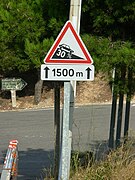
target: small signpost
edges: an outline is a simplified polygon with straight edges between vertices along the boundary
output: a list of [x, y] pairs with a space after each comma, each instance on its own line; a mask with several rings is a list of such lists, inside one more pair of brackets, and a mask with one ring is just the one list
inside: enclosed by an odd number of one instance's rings
[[17, 91], [18, 90], [22, 90], [27, 84], [23, 79], [19, 78], [4, 78], [6, 79], [2, 79], [2, 88], [0, 89], [5, 90], [16, 90]]
[[94, 79], [94, 65], [92, 65], [93, 61], [88, 51], [80, 37], [74, 28], [71, 21], [67, 21], [50, 50], [46, 56], [44, 60], [44, 64], [41, 65], [41, 80], [58, 81], [64, 81], [64, 96], [63, 117], [61, 127], [61, 133], [60, 131], [61, 136], [59, 142], [60, 140], [60, 150], [59, 169], [58, 180], [69, 180], [70, 160], [71, 153], [72, 131], [72, 121], [73, 107], [71, 108], [72, 104], [71, 99], [73, 99], [71, 92], [72, 87], [71, 86], [70, 81], [93, 81]]
[[2, 79], [2, 86], [1, 88], [2, 90], [11, 91], [12, 106], [12, 107], [16, 107], [16, 91], [22, 90], [27, 84], [23, 79], [19, 78], [4, 78], [6, 79]]

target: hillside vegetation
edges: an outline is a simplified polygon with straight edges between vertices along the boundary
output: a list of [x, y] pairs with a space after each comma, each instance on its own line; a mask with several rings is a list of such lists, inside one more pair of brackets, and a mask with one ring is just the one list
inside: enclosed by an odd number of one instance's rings
[[[0, 72], [1, 78], [24, 77], [26, 82], [33, 81], [33, 89], [35, 96], [34, 101], [37, 105], [41, 99], [43, 83], [40, 79], [40, 67], [45, 57], [57, 36], [65, 23], [69, 19], [70, 1], [64, 0], [57, 1], [55, 0], [21, 0], [17, 1], [11, 0], [1, 0], [0, 15], [1, 22], [0, 29]], [[82, 3], [81, 19], [80, 34], [85, 44], [93, 59], [96, 73], [100, 71], [107, 73], [109, 78], [109, 83], [114, 83], [115, 91], [117, 94], [121, 93], [128, 94], [128, 99], [130, 99], [135, 90], [134, 82], [135, 64], [135, 51], [134, 46], [135, 38], [134, 34], [135, 22], [135, 0], [121, 2], [120, 0], [116, 1], [102, 1], [84, 0]], [[117, 70], [115, 80], [111, 78], [113, 69]], [[27, 76], [25, 75], [29, 72], [34, 72]]]

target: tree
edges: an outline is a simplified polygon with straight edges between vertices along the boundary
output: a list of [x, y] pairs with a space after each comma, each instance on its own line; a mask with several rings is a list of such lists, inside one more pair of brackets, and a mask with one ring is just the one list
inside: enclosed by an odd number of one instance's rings
[[40, 78], [40, 71], [41, 61], [42, 63], [45, 55], [45, 49], [47, 54], [47, 52], [51, 46], [53, 42], [53, 38], [49, 38], [51, 39], [44, 39], [42, 43], [39, 43], [35, 44], [31, 42], [27, 39], [26, 38], [25, 47], [25, 52], [28, 56], [29, 58], [32, 62], [34, 66], [37, 70], [37, 83], [35, 85], [35, 95], [34, 100], [35, 104], [38, 104], [40, 102], [41, 96], [41, 91], [43, 83], [43, 82]]
[[[13, 72], [13, 71], [17, 73], [20, 72], [25, 72], [31, 69], [37, 70], [37, 77], [39, 77], [39, 70], [40, 66], [43, 62], [45, 56], [52, 44], [53, 40], [53, 36], [55, 37], [58, 32], [63, 24], [62, 21], [55, 19], [57, 18], [49, 17], [49, 12], [52, 8], [52, 13], [54, 6], [49, 9], [46, 9], [52, 1], [36, 0], [17, 0], [19, 1], [11, 0], [1, 0], [0, 15], [1, 22], [0, 27], [0, 43], [1, 49], [0, 58], [1, 62], [0, 65], [0, 69], [1, 73], [7, 76]], [[41, 90], [42, 82], [39, 80], [40, 87], [37, 82], [36, 87], [38, 87], [38, 92], [42, 91]], [[38, 97], [41, 96], [36, 93]], [[47, 21], [47, 16], [49, 18]], [[59, 12], [61, 11], [56, 11]]]
[[90, 0], [86, 1], [83, 1], [83, 8], [82, 20], [84, 31], [88, 33], [90, 32], [95, 34], [97, 35], [110, 37], [114, 40], [118, 39], [134, 41], [135, 39], [134, 33], [133, 29], [135, 29], [135, 1], [133, 0], [128, 1], [128, 0], [123, 1], [119, 0], [115, 1], [116, 0], [102, 0], [104, 1], [96, 0]]
[[1, 20], [0, 31], [1, 37], [0, 35], [1, 48], [2, 46], [0, 58], [2, 63], [0, 65], [1, 70], [6, 74], [5, 70], [9, 70], [26, 71], [29, 69], [33, 68], [33, 65], [27, 54], [25, 52], [25, 43], [28, 38], [30, 42], [39, 43], [41, 42], [43, 37], [42, 37], [45, 32], [45, 23], [42, 16], [42, 12], [40, 11], [41, 7], [41, 5], [37, 4], [40, 2], [41, 4], [41, 0], [37, 1], [28, 1], [22, 0], [15, 2], [17, 1], [11, 0], [1, 1], [0, 14]]
[[0, 39], [2, 50], [1, 48], [1, 53], [0, 57], [1, 61], [0, 68], [2, 72], [6, 75], [13, 71], [16, 72], [24, 72], [39, 66], [40, 64], [41, 57], [38, 51], [40, 49], [33, 49], [35, 50], [37, 54], [35, 59], [31, 59], [28, 53], [26, 52], [28, 52], [27, 48], [30, 49], [26, 44], [29, 44], [26, 42], [31, 42], [37, 45], [35, 46], [37, 47], [42, 46], [42, 42], [44, 37], [43, 35], [45, 32], [45, 22], [42, 16], [41, 6], [43, 2], [42, 0], [33, 1], [29, 0], [28, 1], [24, 0], [22, 0], [17, 1], [12, 0], [1, 1], [0, 15], [1, 19], [0, 32], [1, 36]]
[[[116, 146], [117, 148], [120, 144], [121, 132], [122, 123], [123, 103], [125, 93], [126, 95], [126, 108], [125, 115], [124, 136], [126, 141], [127, 139], [129, 125], [130, 105], [131, 98], [135, 91], [134, 77], [135, 73], [135, 50], [133, 44], [130, 42], [118, 41], [112, 42], [110, 39], [101, 37], [95, 37], [87, 35], [83, 36], [84, 41], [86, 44], [94, 59], [96, 69], [109, 74], [111, 85], [113, 85], [112, 109], [111, 114], [110, 130], [109, 139], [109, 148], [114, 148], [114, 132], [116, 113], [117, 99], [119, 96], [118, 112], [117, 119], [116, 140]], [[115, 76], [116, 77], [112, 78], [112, 69], [114, 69], [115, 67]]]
[[[69, 16], [70, 0], [62, 0], [58, 1], [54, 0], [17, 0], [19, 1], [11, 0], [1, 0], [0, 13], [0, 44], [1, 48], [0, 53], [0, 72], [6, 76], [10, 74], [14, 71], [16, 73], [21, 72], [25, 72], [32, 69], [35, 69], [38, 83], [35, 85], [40, 93], [42, 84], [39, 77], [39, 70], [45, 56], [62, 27]], [[82, 10], [82, 24], [81, 33], [87, 33], [88, 35], [84, 36], [85, 41], [86, 45], [91, 52], [97, 52], [92, 54], [97, 70], [102, 69], [100, 70], [110, 69], [115, 66], [119, 67], [122, 63], [126, 61], [126, 67], [127, 65], [131, 66], [134, 58], [132, 54], [133, 52], [134, 33], [133, 29], [135, 28], [135, 12], [134, 14], [135, 4], [134, 0], [126, 1], [117, 0], [119, 1], [110, 0], [98, 1], [100, 0], [90, 0], [86, 1], [83, 1]], [[121, 58], [124, 56], [129, 59]], [[89, 36], [88, 34], [93, 34], [93, 36]], [[40, 98], [38, 98], [37, 103], [39, 102]], [[113, 58], [113, 62], [109, 60]]]
[[97, 72], [100, 71], [110, 74], [110, 79], [111, 77], [111, 72], [114, 67], [118, 68], [116, 69], [121, 69], [121, 66], [125, 65], [128, 69], [129, 68], [133, 69], [134, 74], [135, 72], [135, 53], [134, 44], [130, 42], [126, 41], [113, 41], [108, 38], [96, 36], [88, 35], [89, 34], [85, 34], [81, 36], [90, 53], [94, 60], [94, 62], [96, 69]]

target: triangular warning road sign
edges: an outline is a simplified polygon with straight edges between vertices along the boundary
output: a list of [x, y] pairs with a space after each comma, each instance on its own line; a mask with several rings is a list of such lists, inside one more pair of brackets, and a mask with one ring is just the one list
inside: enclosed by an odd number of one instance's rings
[[77, 33], [72, 24], [71, 21], [67, 21], [57, 38], [47, 55], [44, 60], [44, 63], [53, 64], [51, 63], [58, 64], [92, 64], [93, 62], [93, 61], [88, 51], [80, 37]]

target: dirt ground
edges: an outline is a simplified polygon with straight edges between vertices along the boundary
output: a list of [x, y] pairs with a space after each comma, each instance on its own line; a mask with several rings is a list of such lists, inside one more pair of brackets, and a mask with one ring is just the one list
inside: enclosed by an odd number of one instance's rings
[[[94, 103], [107, 103], [111, 102], [111, 89], [108, 83], [103, 75], [99, 74], [95, 77], [95, 79], [94, 81], [82, 82], [77, 82], [77, 88], [76, 92], [75, 105], [89, 104]], [[54, 89], [50, 89], [49, 91], [44, 89], [42, 95], [41, 101], [38, 105], [34, 105], [34, 96], [17, 97], [16, 106], [17, 107], [13, 108], [12, 105], [11, 99], [4, 99], [0, 97], [0, 110], [10, 110], [21, 109], [38, 108], [42, 108], [53, 107], [54, 105]], [[63, 95], [64, 89], [62, 86], [61, 91], [61, 96], [60, 94], [61, 102], [61, 106], [63, 103]]]

